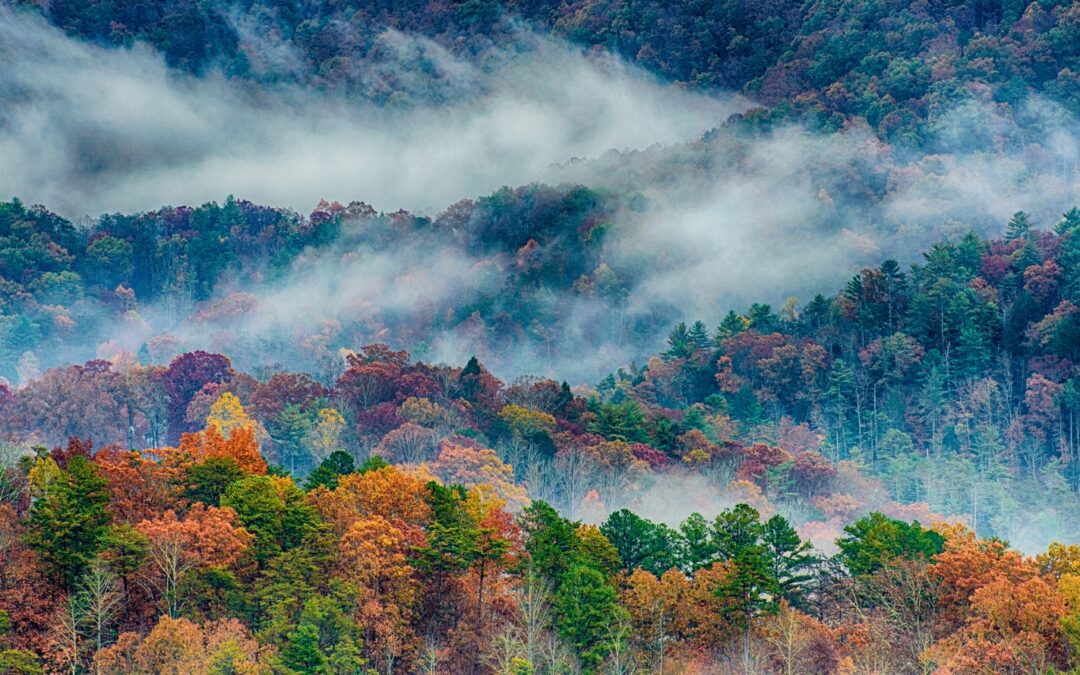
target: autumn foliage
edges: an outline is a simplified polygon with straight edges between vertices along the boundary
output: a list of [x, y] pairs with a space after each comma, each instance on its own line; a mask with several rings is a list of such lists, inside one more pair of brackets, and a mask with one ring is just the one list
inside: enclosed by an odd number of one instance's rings
[[[680, 464], [652, 459], [655, 448], [634, 435], [635, 409], [577, 410], [577, 422], [514, 404], [497, 407], [486, 419], [493, 448], [460, 431], [495, 391], [481, 372], [450, 389], [473, 400], [403, 399], [401, 425], [381, 437], [369, 459], [357, 466], [346, 452], [328, 452], [306, 490], [264, 460], [256, 420], [228, 387], [207, 408], [206, 428], [182, 434], [178, 446], [135, 451], [75, 441], [9, 468], [0, 519], [0, 618], [6, 623], [0, 660], [50, 671], [221, 673], [392, 671], [429, 668], [437, 672], [513, 672], [637, 668], [653, 672], [734, 672], [752, 668], [778, 673], [893, 672], [918, 669], [949, 673], [1028, 672], [1070, 667], [1080, 641], [1080, 548], [1055, 543], [1038, 557], [1027, 557], [999, 539], [983, 539], [961, 524], [939, 521], [928, 528], [867, 511], [873, 486], [850, 465], [835, 466], [812, 448], [792, 453], [776, 445], [717, 442], [695, 428], [671, 439]], [[709, 519], [696, 514], [671, 527], [607, 506], [629, 500], [663, 474], [718, 482], [736, 505]], [[581, 512], [602, 522], [601, 527], [565, 519], [542, 499], [528, 462], [542, 462], [546, 452], [560, 482], [556, 497], [579, 494]], [[311, 403], [321, 448], [339, 438], [340, 413]], [[792, 528], [772, 500], [811, 504], [825, 518]], [[518, 389], [514, 400], [556, 401], [555, 395]], [[394, 369], [419, 368], [372, 347], [367, 358], [395, 358]], [[884, 501], [889, 512], [931, 513]]]

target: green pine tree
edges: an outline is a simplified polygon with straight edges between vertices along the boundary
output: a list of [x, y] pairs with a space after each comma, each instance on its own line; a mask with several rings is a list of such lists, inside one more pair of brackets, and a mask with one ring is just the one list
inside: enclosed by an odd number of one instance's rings
[[671, 331], [667, 339], [667, 348], [663, 354], [664, 360], [672, 360], [682, 358], [686, 358], [691, 355], [693, 351], [693, 347], [687, 327], [685, 323], [680, 322]]
[[201, 502], [210, 506], [218, 506], [221, 498], [232, 483], [243, 478], [245, 474], [234, 459], [227, 457], [210, 457], [204, 461], [190, 466], [185, 471], [185, 475], [183, 480], [184, 494], [192, 503]]
[[689, 329], [687, 335], [687, 339], [692, 351], [707, 350], [710, 348], [711, 340], [708, 329], [702, 321], [698, 320], [693, 323]]
[[628, 573], [640, 568], [658, 577], [675, 565], [675, 534], [664, 524], [655, 524], [623, 508], [611, 514], [600, 528], [601, 533], [612, 543], [617, 551], [623, 567]]
[[[722, 611], [723, 617], [743, 633], [744, 666], [749, 668], [750, 633], [754, 617], [776, 611], [781, 591], [779, 583], [771, 565], [768, 547], [762, 540], [764, 530], [759, 521], [759, 512], [745, 504], [740, 504], [719, 514], [713, 523], [713, 538], [717, 547], [719, 558], [730, 563], [732, 567], [730, 574], [717, 586], [716, 594], [725, 600]], [[774, 523], [774, 530], [783, 532], [782, 523]]]
[[31, 651], [19, 649], [7, 649], [0, 651], [0, 673], [7, 675], [44, 675], [45, 671], [40, 664], [39, 657]]
[[593, 672], [602, 662], [606, 654], [607, 637], [613, 621], [621, 610], [617, 602], [617, 593], [615, 588], [601, 572], [586, 566], [579, 566], [570, 569], [555, 596], [554, 607], [558, 618], [557, 623], [559, 635], [574, 648], [585, 672]]
[[679, 538], [676, 553], [679, 569], [688, 574], [712, 564], [717, 558], [719, 554], [715, 540], [712, 536], [709, 522], [701, 514], [694, 512], [679, 525]]
[[1077, 231], [1077, 228], [1080, 228], [1080, 208], [1074, 207], [1063, 213], [1062, 218], [1055, 227], [1055, 232], [1060, 236], [1064, 236]]
[[712, 534], [720, 560], [725, 561], [732, 560], [744, 549], [758, 544], [761, 533], [761, 528], [758, 511], [745, 504], [739, 504], [720, 513], [713, 522], [712, 529]]
[[107, 506], [109, 498], [106, 482], [89, 459], [79, 454], [68, 459], [67, 470], [62, 472], [44, 487], [44, 494], [33, 503], [27, 528], [26, 543], [38, 552], [46, 566], [69, 588], [73, 587], [105, 545], [111, 519]]
[[310, 623], [303, 623], [288, 634], [286, 642], [281, 654], [282, 663], [292, 670], [301, 673], [319, 673], [325, 664], [325, 656], [319, 646], [319, 632], [317, 627]]
[[473, 355], [460, 373], [458, 379], [458, 388], [463, 398], [470, 401], [474, 401], [476, 396], [479, 392], [480, 386], [480, 380], [482, 373], [482, 368], [477, 358]]
[[577, 563], [574, 553], [578, 548], [577, 524], [561, 517], [556, 510], [543, 501], [536, 500], [523, 510], [522, 523], [525, 536], [525, 547], [529, 555], [532, 567], [536, 574], [546, 579], [552, 586], [557, 588], [568, 570]]
[[336, 488], [340, 477], [347, 475], [356, 471], [355, 465], [352, 456], [345, 452], [340, 450], [332, 453], [325, 459], [308, 475], [305, 486], [310, 491], [322, 485], [332, 490]]
[[753, 390], [749, 384], [745, 384], [731, 397], [730, 408], [732, 416], [748, 427], [754, 427], [762, 421], [763, 410]]
[[283, 462], [288, 468], [290, 473], [295, 473], [298, 459], [305, 462], [307, 453], [303, 443], [312, 426], [310, 415], [303, 410], [299, 405], [291, 404], [286, 406], [276, 415], [270, 429], [272, 438], [279, 449]]
[[852, 575], [870, 574], [879, 569], [890, 559], [901, 558], [913, 559], [917, 558], [928, 559], [942, 551], [945, 538], [936, 532], [924, 528], [917, 522], [909, 523], [888, 518], [880, 513], [874, 512], [844, 528], [846, 536], [835, 541], [840, 550], [839, 557]]
[[462, 572], [469, 568], [478, 555], [477, 540], [480, 533], [465, 509], [466, 492], [462, 486], [443, 486], [433, 481], [428, 483], [428, 502], [431, 507], [431, 521], [427, 528], [427, 544], [417, 551], [416, 566], [432, 575]]
[[719, 325], [716, 331], [715, 340], [718, 346], [725, 340], [741, 333], [748, 328], [748, 323], [747, 319], [737, 314], [733, 311], [729, 311]]
[[967, 323], [960, 330], [957, 346], [956, 367], [957, 374], [966, 378], [977, 378], [983, 375], [990, 361], [990, 349], [989, 342], [983, 330], [973, 323]]
[[778, 317], [773, 311], [771, 305], [767, 304], [754, 303], [750, 308], [747, 314], [747, 318], [749, 327], [761, 333], [770, 333], [777, 329]]
[[1009, 242], [1017, 240], [1029, 240], [1032, 229], [1032, 224], [1028, 215], [1023, 211], [1019, 211], [1013, 214], [1006, 227], [1005, 237], [1005, 241]]
[[812, 552], [812, 544], [808, 541], [802, 541], [793, 527], [781, 515], [776, 515], [761, 525], [761, 538], [769, 568], [778, 585], [780, 596], [794, 606], [800, 606], [803, 601], [804, 586], [813, 578], [812, 570], [818, 559]]

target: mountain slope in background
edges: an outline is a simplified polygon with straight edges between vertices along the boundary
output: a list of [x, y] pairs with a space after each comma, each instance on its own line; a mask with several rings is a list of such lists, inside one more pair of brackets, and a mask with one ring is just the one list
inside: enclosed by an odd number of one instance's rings
[[200, 74], [216, 68], [235, 76], [265, 80], [297, 80], [379, 101], [405, 100], [411, 95], [440, 96], [437, 77], [419, 92], [379, 66], [399, 47], [383, 33], [388, 28], [429, 37], [451, 53], [483, 56], [489, 49], [519, 43], [521, 24], [567, 39], [586, 48], [606, 49], [671, 81], [695, 88], [741, 91], [767, 106], [780, 106], [769, 115], [807, 117], [823, 128], [835, 128], [855, 117], [865, 118], [882, 137], [917, 142], [924, 136], [921, 125], [964, 100], [990, 100], [1018, 107], [1030, 93], [1041, 93], [1075, 113], [1080, 110], [1080, 5], [1067, 2], [986, 2], [982, 0], [919, 2], [759, 2], [545, 2], [480, 0], [461, 3], [399, 2], [244, 2], [198, 1], [89, 3], [61, 0], [42, 4], [47, 19], [74, 36], [115, 46], [144, 40], [163, 52], [171, 66]]

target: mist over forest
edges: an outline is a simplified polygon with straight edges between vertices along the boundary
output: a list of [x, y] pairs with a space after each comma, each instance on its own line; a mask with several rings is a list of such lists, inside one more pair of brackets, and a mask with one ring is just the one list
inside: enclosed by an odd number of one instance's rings
[[1080, 49], [1080, 4], [1050, 0], [885, 2], [608, 1], [406, 2], [246, 0], [0, 0], [0, 665], [2, 673], [830, 673], [1042, 673], [1080, 670]]

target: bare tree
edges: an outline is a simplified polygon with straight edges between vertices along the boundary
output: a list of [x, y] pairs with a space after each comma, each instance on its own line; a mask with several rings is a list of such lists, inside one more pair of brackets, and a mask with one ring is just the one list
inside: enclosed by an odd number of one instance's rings
[[608, 649], [608, 654], [603, 666], [603, 671], [608, 675], [635, 675], [639, 672], [629, 640], [632, 631], [632, 627], [628, 616], [620, 612], [618, 616], [609, 624], [607, 641]]
[[438, 643], [435, 639], [428, 639], [420, 653], [417, 664], [418, 672], [424, 675], [438, 675], [441, 662], [439, 651], [440, 647]]
[[179, 594], [179, 584], [184, 573], [190, 569], [193, 563], [190, 557], [186, 555], [180, 537], [178, 536], [151, 537], [148, 554], [149, 559], [158, 574], [143, 576], [144, 585], [153, 593], [161, 598], [164, 609], [170, 618], [178, 617], [183, 604]]
[[499, 443], [496, 449], [500, 459], [514, 467], [524, 467], [531, 458], [533, 454], [532, 449], [533, 444], [528, 440], [516, 434]]
[[582, 671], [575, 656], [562, 640], [553, 632], [548, 631], [542, 645], [541, 663], [546, 664], [549, 675], [577, 675]]
[[55, 627], [64, 660], [69, 664], [72, 675], [77, 675], [81, 664], [82, 635], [83, 625], [86, 619], [85, 599], [80, 595], [74, 595], [63, 604], [56, 628]]
[[805, 671], [800, 665], [806, 654], [812, 645], [812, 636], [807, 631], [802, 616], [785, 602], [781, 606], [780, 611], [768, 620], [762, 632], [762, 640], [768, 646], [772, 660], [779, 668], [775, 671], [780, 675], [797, 675]]
[[562, 397], [561, 387], [557, 382], [543, 377], [531, 375], [524, 375], [517, 378], [506, 390], [506, 399], [508, 403], [540, 411], [551, 414], [555, 412]]
[[489, 648], [482, 661], [485, 666], [498, 675], [511, 675], [516, 661], [527, 660], [525, 655], [526, 651], [522, 641], [520, 629], [512, 625], [508, 625], [494, 635]]
[[518, 609], [514, 634], [520, 645], [522, 658], [535, 667], [536, 671], [556, 675], [574, 675], [581, 671], [574, 655], [559, 638], [552, 626], [552, 612], [550, 603], [551, 587], [542, 577], [529, 570], [522, 584], [515, 592]]
[[522, 585], [515, 593], [519, 611], [519, 623], [520, 635], [524, 650], [524, 658], [535, 665], [541, 655], [545, 636], [551, 625], [551, 609], [548, 599], [551, 592], [551, 586], [544, 578], [529, 570]]
[[933, 670], [932, 665], [923, 661], [921, 656], [936, 638], [933, 631], [938, 604], [938, 582], [932, 575], [926, 562], [919, 560], [897, 559], [889, 562], [872, 574], [848, 584], [846, 588], [848, 604], [864, 624], [881, 627], [880, 643], [875, 639], [874, 644], [891, 645], [891, 650], [881, 648], [880, 652], [892, 652], [898, 660], [890, 669], [894, 672], [927, 673]]
[[28, 444], [20, 443], [0, 442], [0, 503], [15, 501], [22, 495], [27, 488], [25, 479], [21, 477], [21, 472], [12, 471], [23, 457], [31, 456], [33, 451]]
[[527, 461], [523, 466], [523, 473], [522, 480], [525, 484], [530, 498], [534, 500], [540, 500], [550, 503], [554, 502], [556, 497], [556, 483], [555, 472], [551, 460], [537, 456], [533, 459]]
[[86, 622], [90, 629], [90, 634], [95, 646], [95, 652], [105, 646], [106, 633], [123, 607], [123, 596], [116, 576], [106, 564], [96, 561], [89, 569], [80, 584], [80, 592], [83, 598], [86, 615]]
[[583, 498], [590, 488], [595, 469], [594, 464], [587, 455], [578, 448], [569, 448], [557, 453], [554, 463], [556, 478], [564, 498], [570, 518], [574, 518]]
[[413, 423], [407, 423], [388, 433], [376, 447], [373, 452], [394, 463], [418, 463], [428, 461], [434, 458], [437, 453], [437, 446], [435, 434], [431, 430]]
[[652, 654], [652, 662], [653, 670], [659, 675], [663, 675], [665, 669], [667, 652], [666, 647], [672, 637], [668, 631], [672, 620], [670, 605], [663, 596], [657, 596], [648, 604], [647, 624], [638, 627], [639, 634], [629, 633], [632, 640], [639, 643], [648, 652]]

